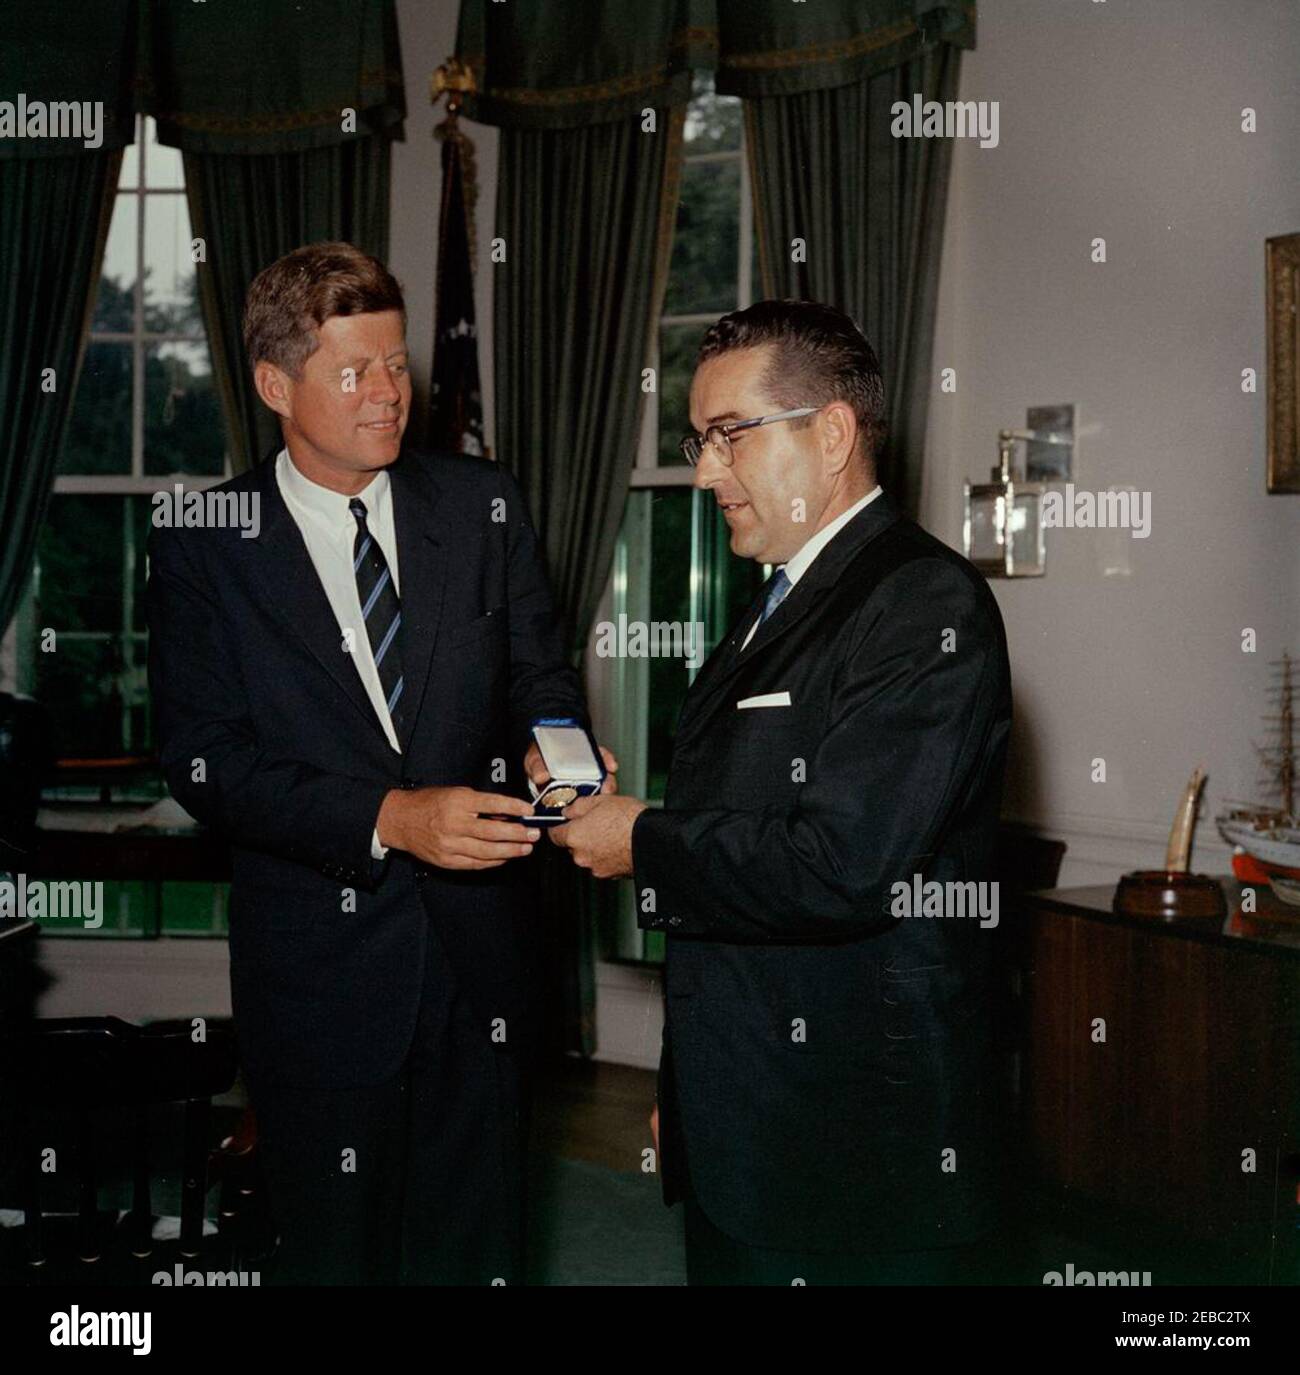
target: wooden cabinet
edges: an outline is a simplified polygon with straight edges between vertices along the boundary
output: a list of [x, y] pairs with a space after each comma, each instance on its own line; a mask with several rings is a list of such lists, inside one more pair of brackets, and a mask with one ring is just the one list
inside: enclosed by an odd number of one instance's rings
[[[1300, 910], [1284, 907], [1265, 889], [1256, 889], [1260, 912], [1254, 919], [1240, 914], [1241, 885], [1225, 879], [1230, 915], [1226, 921], [1159, 922], [1117, 917], [1110, 912], [1113, 887], [1060, 890], [1020, 898], [1019, 930], [1024, 1111], [1032, 1163], [1042, 1178], [1140, 1216], [1175, 1225], [1194, 1234], [1230, 1239], [1235, 1233], [1296, 1227], [1300, 1109]], [[1254, 1170], [1242, 1168], [1248, 1151], [1254, 1152]]]

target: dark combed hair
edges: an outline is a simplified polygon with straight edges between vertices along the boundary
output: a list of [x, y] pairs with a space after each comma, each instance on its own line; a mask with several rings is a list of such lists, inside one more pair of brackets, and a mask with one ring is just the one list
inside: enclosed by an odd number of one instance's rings
[[[700, 345], [696, 366], [730, 350], [775, 346], [760, 383], [782, 410], [841, 401], [853, 408], [860, 431], [859, 453], [873, 467], [887, 433], [883, 381], [877, 356], [868, 340], [851, 318], [835, 308], [815, 302], [788, 299], [763, 301], [724, 316], [709, 328]], [[793, 423], [805, 426], [813, 417]]]
[[303, 366], [320, 344], [316, 331], [330, 318], [398, 309], [405, 320], [404, 298], [399, 283], [380, 261], [346, 242], [321, 242], [298, 248], [260, 271], [248, 290], [243, 317], [243, 336], [250, 367], [267, 360], [297, 379]]

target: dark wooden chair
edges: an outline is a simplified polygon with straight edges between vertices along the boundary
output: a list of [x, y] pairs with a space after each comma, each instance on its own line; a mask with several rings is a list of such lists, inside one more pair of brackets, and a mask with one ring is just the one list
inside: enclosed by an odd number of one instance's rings
[[0, 692], [0, 871], [25, 869], [33, 843], [41, 784], [51, 761], [51, 730], [48, 712], [33, 699]]
[[999, 886], [999, 926], [993, 931], [995, 956], [994, 1041], [1002, 1069], [1000, 1085], [1003, 1096], [1000, 1112], [1013, 1117], [1019, 1113], [1021, 1072], [1027, 1035], [1023, 1007], [1023, 934], [1016, 919], [1019, 899], [1026, 893], [1055, 888], [1067, 847], [1065, 842], [1036, 835], [1025, 828], [1006, 823], [999, 828], [995, 858], [995, 876]]
[[[161, 1262], [203, 1260], [221, 1271], [243, 1268], [268, 1252], [269, 1231], [247, 1114], [237, 1130], [214, 1148], [212, 1098], [231, 1090], [237, 1074], [237, 1049], [230, 1027], [211, 1023], [198, 1041], [190, 1021], [139, 1026], [111, 1017], [34, 1020], [9, 1038], [18, 1123], [26, 1266], [39, 1270], [48, 1266], [61, 1279], [90, 1278], [87, 1268], [104, 1259], [96, 1274], [104, 1282], [146, 1282]], [[183, 1105], [178, 1246], [155, 1240], [150, 1138], [161, 1114], [175, 1115], [175, 1105]], [[45, 1211], [50, 1179], [42, 1172], [43, 1153], [55, 1139], [69, 1142], [74, 1158], [77, 1212], [74, 1221]], [[120, 1145], [124, 1137], [130, 1146], [131, 1205], [120, 1222], [98, 1208], [102, 1151]], [[207, 1194], [218, 1180], [222, 1188], [216, 1239], [203, 1238]]]
[[1005, 823], [999, 828], [995, 861], [995, 870], [1001, 894], [1016, 894], [1053, 888], [1057, 883], [1062, 862], [1067, 849], [1065, 842], [1038, 836], [1024, 828]]

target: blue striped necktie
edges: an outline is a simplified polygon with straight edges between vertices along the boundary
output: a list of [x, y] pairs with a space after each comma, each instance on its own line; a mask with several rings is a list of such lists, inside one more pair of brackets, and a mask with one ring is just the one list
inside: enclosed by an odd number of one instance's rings
[[356, 520], [358, 529], [354, 545], [354, 570], [363, 618], [388, 710], [395, 730], [400, 734], [402, 722], [400, 701], [404, 684], [403, 679], [400, 628], [401, 620], [400, 602], [388, 564], [379, 543], [368, 530], [366, 505], [358, 497], [349, 500], [349, 509]]

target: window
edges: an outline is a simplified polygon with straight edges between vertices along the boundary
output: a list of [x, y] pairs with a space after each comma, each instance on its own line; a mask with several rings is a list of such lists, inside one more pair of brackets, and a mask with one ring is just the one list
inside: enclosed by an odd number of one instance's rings
[[[92, 759], [149, 754], [152, 745], [147, 693], [143, 597], [151, 495], [183, 479], [188, 486], [208, 486], [228, 475], [227, 447], [199, 305], [180, 152], [157, 144], [152, 119], [140, 116], [134, 145], [125, 149], [88, 344], [18, 635], [20, 686], [50, 707], [59, 757]], [[53, 651], [41, 642], [45, 630], [53, 631]]]
[[[609, 588], [598, 621], [701, 623], [704, 628], [703, 660], [753, 597], [764, 577], [763, 567], [730, 554], [727, 527], [713, 499], [692, 487], [693, 470], [683, 462], [676, 443], [689, 427], [688, 396], [695, 354], [705, 329], [723, 314], [751, 303], [757, 278], [756, 249], [740, 99], [716, 95], [711, 76], [697, 76], [686, 118], [684, 159], [672, 257], [654, 359], [656, 390], [647, 396], [639, 445]], [[619, 790], [656, 802], [663, 799], [676, 722], [695, 668], [682, 657], [618, 657], [591, 661], [607, 711], [602, 730], [620, 759]], [[602, 930], [603, 952], [607, 958], [642, 961], [662, 960], [664, 937], [638, 929], [632, 883], [618, 884], [617, 908]]]
[[[138, 117], [135, 144], [124, 153], [87, 346], [33, 572], [16, 620], [17, 684], [50, 709], [56, 755], [66, 765], [45, 800], [81, 816], [62, 825], [92, 829], [119, 820], [94, 805], [111, 780], [118, 799], [148, 801], [166, 792], [157, 771], [118, 767], [126, 756], [146, 757], [154, 751], [147, 683], [147, 633], [144, 615], [147, 541], [154, 493], [183, 480], [188, 488], [211, 486], [229, 475], [226, 440], [198, 298], [181, 154], [157, 143], [152, 119]], [[104, 883], [104, 926], [88, 936], [225, 935], [226, 884], [135, 881]], [[81, 934], [80, 927], [48, 925], [47, 933]]]

